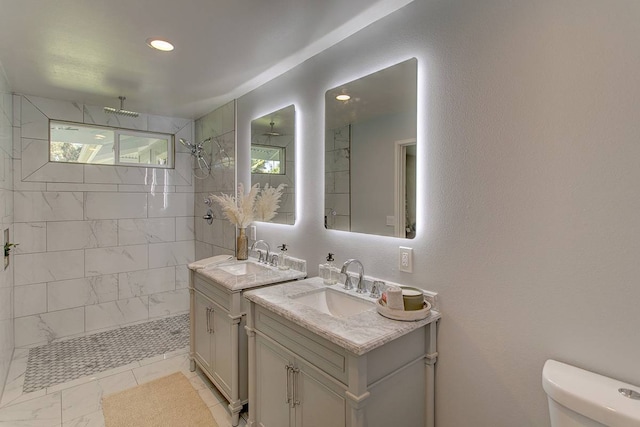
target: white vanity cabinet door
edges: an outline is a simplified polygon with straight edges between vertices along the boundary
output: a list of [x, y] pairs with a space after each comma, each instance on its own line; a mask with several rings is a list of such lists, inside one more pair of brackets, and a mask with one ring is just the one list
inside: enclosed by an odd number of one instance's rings
[[195, 292], [195, 311], [195, 328], [194, 335], [195, 333], [194, 352], [205, 369], [211, 370], [212, 356], [212, 352], [209, 329], [210, 317], [210, 312], [212, 305], [210, 301], [205, 297], [197, 292]]
[[232, 378], [232, 338], [232, 327], [231, 320], [227, 311], [215, 306], [211, 315], [211, 330], [213, 367], [211, 372], [218, 381], [222, 387], [226, 389], [227, 393], [231, 394]]
[[346, 427], [346, 407], [345, 390], [316, 368], [299, 358], [291, 355], [278, 345], [266, 340], [261, 337], [256, 337], [256, 419], [260, 427]]
[[345, 390], [338, 387], [316, 369], [297, 359], [295, 363], [298, 370], [295, 374], [294, 393], [297, 403], [295, 409], [296, 427], [346, 427], [346, 407]]
[[260, 337], [256, 337], [255, 353], [256, 357], [256, 376], [255, 380], [256, 394], [256, 401], [251, 403], [255, 408], [257, 425], [261, 427], [287, 427], [292, 425], [290, 402], [292, 395], [291, 373], [289, 367], [293, 365], [290, 357], [276, 346], [266, 341]]
[[210, 299], [196, 291], [195, 296], [195, 354], [204, 369], [214, 378], [227, 394], [231, 396], [232, 376], [232, 338], [232, 327], [228, 312], [214, 303]]
[[242, 301], [242, 292], [231, 292], [223, 286], [202, 276], [195, 272], [191, 271], [190, 281], [191, 331], [190, 356], [192, 360], [191, 370], [195, 372], [196, 366], [200, 366], [205, 374], [228, 401], [228, 407], [231, 414], [231, 424], [236, 427], [239, 423], [239, 415], [248, 400], [247, 336], [244, 329], [246, 309]]

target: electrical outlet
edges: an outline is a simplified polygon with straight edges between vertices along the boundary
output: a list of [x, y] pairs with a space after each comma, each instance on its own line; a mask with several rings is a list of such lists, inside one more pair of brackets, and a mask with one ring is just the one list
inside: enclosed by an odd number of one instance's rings
[[413, 249], [408, 247], [404, 247], [400, 246], [399, 249], [399, 270], [405, 272], [412, 273], [413, 268], [413, 264], [412, 255]]
[[254, 241], [257, 240], [256, 226], [250, 226], [250, 239]]

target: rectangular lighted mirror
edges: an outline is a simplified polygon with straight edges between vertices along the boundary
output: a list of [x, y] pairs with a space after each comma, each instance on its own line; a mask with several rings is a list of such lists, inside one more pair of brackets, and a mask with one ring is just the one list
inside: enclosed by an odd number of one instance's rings
[[413, 58], [326, 91], [325, 99], [325, 208], [324, 215], [326, 228], [370, 234], [408, 238], [415, 238], [416, 222], [416, 175], [417, 97], [417, 60]]
[[277, 187], [281, 184], [285, 184], [285, 186], [277, 214], [270, 222], [293, 225], [295, 220], [295, 107], [291, 105], [251, 121], [251, 178], [252, 186], [259, 182], [261, 189], [267, 184], [272, 187]]

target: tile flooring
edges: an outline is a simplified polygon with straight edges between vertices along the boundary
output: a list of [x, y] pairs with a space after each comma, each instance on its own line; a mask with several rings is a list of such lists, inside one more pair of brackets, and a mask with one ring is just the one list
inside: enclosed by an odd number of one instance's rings
[[34, 392], [44, 388], [101, 372], [188, 346], [189, 342], [189, 314], [175, 316], [115, 329], [103, 332], [51, 343], [30, 349], [23, 387], [25, 393]]
[[[22, 393], [29, 349], [16, 349], [0, 405], [0, 427], [80, 427], [104, 427], [104, 421], [101, 404], [102, 396], [118, 392], [135, 386], [179, 371], [184, 373], [207, 405], [220, 427], [231, 427], [231, 420], [226, 400], [200, 371], [189, 372], [188, 348], [181, 349], [158, 356], [148, 358], [102, 372], [45, 388], [29, 393]], [[246, 413], [242, 413], [239, 427], [246, 427]]]

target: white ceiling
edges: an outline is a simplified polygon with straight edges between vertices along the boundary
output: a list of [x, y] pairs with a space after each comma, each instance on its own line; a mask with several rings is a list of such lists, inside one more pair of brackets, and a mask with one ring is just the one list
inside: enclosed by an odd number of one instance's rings
[[[0, 61], [13, 92], [98, 105], [119, 107], [118, 95], [126, 95], [125, 109], [146, 113], [189, 118], [197, 118], [257, 87], [384, 16], [413, 0], [189, 0], [181, 1], [155, 0], [0, 0]], [[173, 52], [166, 53], [153, 50], [144, 43], [149, 36], [169, 39], [176, 47]]]

